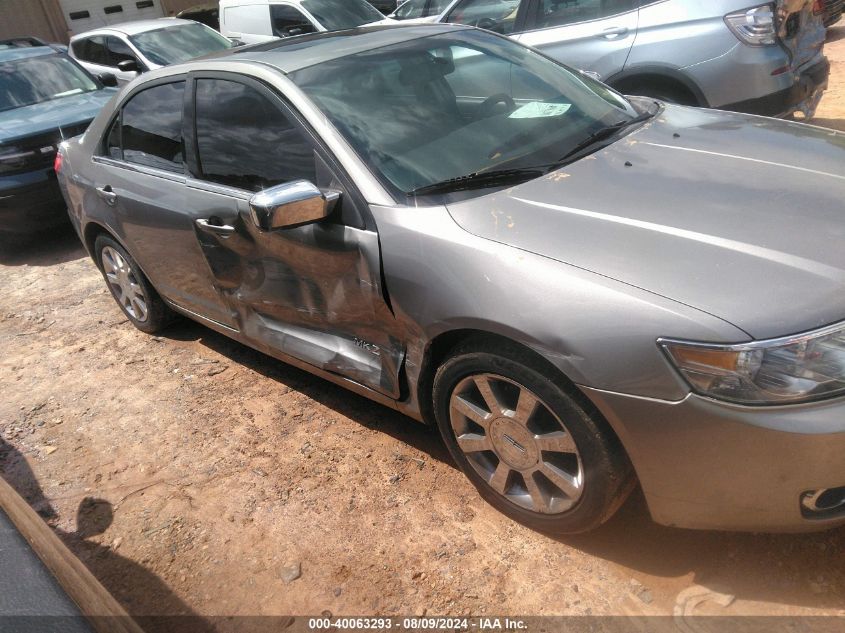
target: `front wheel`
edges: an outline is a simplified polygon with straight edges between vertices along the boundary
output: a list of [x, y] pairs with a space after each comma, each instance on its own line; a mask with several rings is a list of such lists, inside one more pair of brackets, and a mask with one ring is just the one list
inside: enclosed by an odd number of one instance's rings
[[485, 499], [504, 514], [538, 531], [558, 535], [582, 532], [596, 527], [612, 516], [631, 491], [634, 481], [629, 461], [617, 439], [599, 414], [582, 398], [551, 380], [530, 355], [518, 349], [499, 348], [494, 352], [478, 345], [470, 345], [456, 351], [436, 372], [433, 393], [436, 418], [440, 432], [453, 458]]

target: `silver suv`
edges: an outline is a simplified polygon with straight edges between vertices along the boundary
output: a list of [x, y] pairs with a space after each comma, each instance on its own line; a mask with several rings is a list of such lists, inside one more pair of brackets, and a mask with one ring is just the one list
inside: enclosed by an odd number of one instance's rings
[[813, 114], [828, 81], [829, 65], [822, 52], [825, 36], [822, 16], [813, 0], [780, 0], [753, 6], [754, 0], [512, 0], [408, 0], [391, 17], [409, 22], [447, 22], [472, 25], [506, 34], [573, 67], [597, 73], [604, 82], [625, 93], [645, 95], [681, 104], [732, 110], [772, 116], [787, 116], [799, 110], [809, 117]]

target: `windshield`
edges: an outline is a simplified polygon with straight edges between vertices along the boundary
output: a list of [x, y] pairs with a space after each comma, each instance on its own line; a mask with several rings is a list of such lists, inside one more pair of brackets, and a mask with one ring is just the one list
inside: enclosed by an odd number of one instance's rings
[[349, 29], [384, 19], [383, 15], [365, 0], [302, 0], [301, 5], [308, 12], [326, 29], [330, 31]]
[[289, 76], [323, 111], [378, 177], [391, 189], [406, 194], [442, 181], [483, 172], [553, 165], [600, 130], [632, 120], [640, 114], [624, 98], [597, 81], [562, 66], [511, 40], [479, 30], [463, 30], [409, 41], [329, 61], [293, 73]]
[[182, 62], [233, 47], [231, 41], [203, 24], [196, 23], [169, 27], [141, 33], [130, 37], [131, 41], [146, 58], [155, 64], [163, 66]]
[[11, 61], [0, 62], [0, 111], [10, 110], [16, 108], [98, 90], [100, 86], [80, 67], [65, 56], [57, 54], [23, 58]]
[[414, 19], [423, 17], [423, 13], [428, 0], [409, 0], [400, 5], [393, 15], [392, 17], [397, 20]]

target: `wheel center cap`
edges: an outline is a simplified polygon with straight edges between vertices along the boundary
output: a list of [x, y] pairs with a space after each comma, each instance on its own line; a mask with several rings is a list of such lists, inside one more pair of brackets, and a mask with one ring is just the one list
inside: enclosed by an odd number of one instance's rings
[[539, 451], [534, 440], [534, 436], [520, 423], [504, 416], [491, 421], [489, 435], [496, 454], [510, 467], [517, 470], [525, 470], [537, 464], [539, 457]]

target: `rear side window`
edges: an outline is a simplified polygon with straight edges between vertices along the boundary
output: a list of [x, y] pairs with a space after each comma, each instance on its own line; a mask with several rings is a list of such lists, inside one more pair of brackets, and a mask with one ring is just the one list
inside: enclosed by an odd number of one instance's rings
[[272, 186], [299, 179], [316, 182], [314, 152], [310, 142], [277, 105], [256, 89], [241, 83], [216, 79], [199, 79], [196, 83], [196, 128], [201, 176], [204, 180], [251, 191], [258, 191]]
[[101, 65], [108, 65], [108, 55], [105, 43], [105, 36], [96, 36], [76, 41], [71, 45], [74, 55], [80, 60], [91, 63]]
[[299, 10], [292, 6], [288, 5], [271, 5], [270, 9], [273, 34], [279, 37], [285, 37], [314, 32], [315, 28], [311, 23]]
[[544, 28], [601, 19], [631, 11], [637, 8], [638, 0], [541, 0], [536, 28]]
[[[152, 87], [137, 94], [127, 102], [122, 111], [120, 134], [120, 145], [123, 161], [175, 172], [182, 173], [184, 169], [184, 144], [182, 130], [183, 101], [185, 81]], [[112, 156], [116, 135], [114, 131], [108, 137], [108, 153]]]

